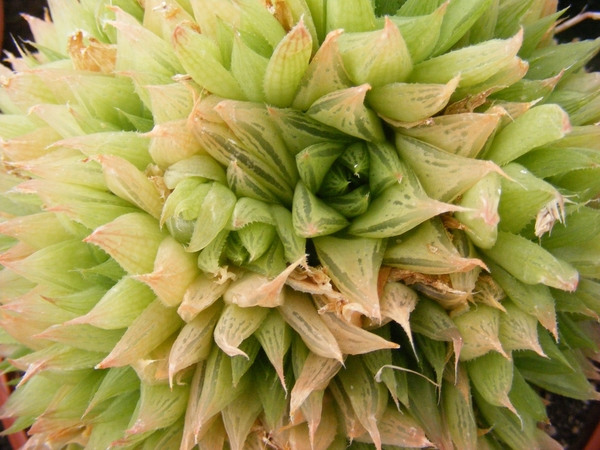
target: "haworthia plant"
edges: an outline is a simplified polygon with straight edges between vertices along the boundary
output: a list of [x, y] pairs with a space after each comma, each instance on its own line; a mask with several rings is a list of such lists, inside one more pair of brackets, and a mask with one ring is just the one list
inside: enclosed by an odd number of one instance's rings
[[16, 387], [0, 416], [17, 419], [5, 433], [28, 429], [27, 449], [310, 449], [314, 450], [411, 448], [543, 450], [560, 446], [540, 428], [548, 422], [540, 389], [583, 400], [600, 398], [588, 378], [598, 377], [589, 359], [598, 360], [600, 301], [599, 155], [600, 77], [584, 67], [600, 48], [600, 40], [558, 44], [552, 39], [561, 14], [552, 0], [50, 0], [48, 18], [27, 18], [36, 40], [0, 68], [0, 340], [4, 371], [16, 373]]

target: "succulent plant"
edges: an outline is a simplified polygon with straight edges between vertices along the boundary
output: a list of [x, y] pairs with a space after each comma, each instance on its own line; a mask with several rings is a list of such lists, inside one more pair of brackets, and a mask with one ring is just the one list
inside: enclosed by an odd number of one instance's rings
[[600, 74], [585, 72], [585, 64], [600, 49], [600, 40], [557, 44], [552, 37], [562, 12], [549, 0], [49, 0], [51, 20], [27, 17], [35, 39], [2, 73], [0, 129], [2, 164], [0, 175], [0, 332], [5, 370], [18, 373], [18, 386], [0, 413], [17, 420], [8, 432], [30, 428], [27, 449], [261, 449], [427, 448], [471, 450], [561, 448], [542, 428], [548, 421], [539, 388], [578, 399], [600, 399], [589, 379], [599, 377], [591, 360], [599, 360], [600, 269]]

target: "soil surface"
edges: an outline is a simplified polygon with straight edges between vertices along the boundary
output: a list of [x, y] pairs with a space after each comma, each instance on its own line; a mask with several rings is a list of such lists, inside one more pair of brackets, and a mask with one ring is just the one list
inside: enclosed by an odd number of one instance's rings
[[589, 440], [595, 428], [600, 422], [600, 402], [592, 401], [588, 401], [584, 402], [547, 393], [544, 397], [549, 403], [547, 410], [549, 418], [551, 422], [549, 433], [564, 446], [565, 450], [583, 450], [586, 444]]

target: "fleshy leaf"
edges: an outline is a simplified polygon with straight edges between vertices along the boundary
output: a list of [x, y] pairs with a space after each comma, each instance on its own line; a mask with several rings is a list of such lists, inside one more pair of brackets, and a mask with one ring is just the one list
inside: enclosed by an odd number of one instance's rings
[[217, 95], [227, 98], [239, 100], [244, 100], [245, 96], [237, 82], [228, 70], [223, 66], [219, 49], [213, 40], [198, 32], [197, 25], [185, 21], [177, 27], [173, 34], [173, 43], [175, 54], [186, 71], [200, 86]]
[[[260, 1], [252, 0], [239, 0], [234, 6], [240, 11], [242, 19], [240, 28], [250, 33], [260, 36], [274, 49], [281, 41], [285, 39], [285, 28], [279, 23], [270, 9]], [[221, 17], [229, 19], [226, 15]]]
[[465, 392], [458, 387], [448, 382], [444, 382], [442, 390], [442, 405], [444, 414], [448, 421], [448, 429], [456, 446], [465, 450], [475, 450], [479, 448], [477, 442], [477, 425], [475, 419], [475, 414], [470, 393], [470, 389]]
[[228, 303], [235, 304], [243, 308], [258, 306], [265, 308], [271, 308], [279, 306], [284, 302], [284, 297], [283, 288], [287, 279], [294, 269], [305, 260], [304, 256], [298, 260], [291, 264], [284, 270], [272, 279], [268, 276], [253, 272], [247, 272], [234, 281], [224, 295], [224, 300]]
[[351, 218], [356, 217], [366, 212], [368, 208], [371, 196], [368, 186], [364, 185], [359, 188], [355, 189], [344, 195], [328, 198], [328, 204], [345, 217], [350, 219]]
[[410, 317], [418, 302], [418, 296], [412, 289], [402, 283], [392, 282], [388, 282], [384, 287], [380, 301], [381, 313], [384, 320], [388, 318], [393, 320], [400, 325], [401, 325], [408, 337], [414, 352], [415, 350], [411, 328]]
[[369, 185], [370, 191], [373, 196], [377, 196], [384, 190], [402, 180], [404, 168], [400, 161], [396, 150], [391, 144], [383, 142], [381, 143], [369, 143], [367, 146], [369, 157]]
[[553, 45], [547, 46], [534, 50], [528, 59], [530, 66], [527, 76], [528, 79], [546, 79], [558, 75], [561, 71], [565, 70], [565, 74], [577, 71], [584, 66], [600, 47], [600, 39], [596, 39], [557, 45]]
[[500, 319], [501, 312], [497, 309], [482, 304], [476, 309], [472, 309], [453, 319], [456, 326], [457, 326], [464, 341], [460, 357], [462, 361], [468, 361], [482, 356], [491, 351], [495, 351], [501, 354], [502, 357], [509, 358], [503, 349], [499, 339]]
[[503, 406], [507, 408], [516, 415], [517, 413], [509, 398], [508, 394], [511, 389], [513, 380], [513, 361], [495, 352], [490, 352], [467, 363], [469, 377], [475, 388], [487, 402], [496, 406]]
[[397, 133], [396, 138], [396, 146], [401, 157], [408, 162], [423, 185], [425, 190], [433, 199], [448, 202], [453, 200], [463, 193], [488, 174], [494, 172], [504, 174], [494, 162], [462, 157], [444, 152], [431, 145], [415, 139]]
[[134, 278], [145, 283], [152, 288], [160, 300], [164, 302], [166, 306], [178, 306], [182, 301], [187, 288], [192, 282], [198, 274], [196, 258], [186, 252], [181, 244], [171, 237], [164, 239], [159, 247], [154, 265], [154, 269], [151, 273], [135, 276]]
[[382, 442], [377, 423], [385, 411], [387, 404], [387, 391], [385, 387], [377, 383], [368, 373], [363, 363], [358, 358], [349, 357], [346, 361], [346, 368], [338, 374], [344, 389], [348, 396], [358, 419], [368, 432], [376, 446], [380, 450]]
[[118, 42], [116, 68], [119, 72], [128, 70], [149, 72], [163, 76], [167, 79], [178, 73], [182, 73], [183, 68], [173, 52], [169, 44], [150, 31], [145, 28], [132, 17], [123, 11], [117, 10], [116, 16], [117, 20], [109, 23], [117, 29]]
[[437, 43], [434, 51], [434, 55], [439, 55], [446, 52], [455, 44], [490, 6], [493, 0], [461, 0], [457, 2], [451, 2], [448, 6]]
[[317, 355], [342, 361], [342, 354], [335, 338], [318, 313], [312, 301], [308, 295], [288, 289], [285, 290], [286, 296], [284, 304], [278, 307], [279, 311], [288, 324], [294, 329], [306, 344], [309, 349]]
[[189, 285], [186, 291], [182, 302], [178, 309], [178, 313], [186, 322], [190, 322], [196, 315], [211, 305], [220, 298], [229, 286], [231, 280], [225, 279], [219, 279], [206, 274], [201, 274]]
[[248, 377], [244, 377], [237, 385], [233, 387], [231, 362], [231, 358], [227, 355], [217, 346], [213, 346], [206, 364], [206, 368], [194, 423], [194, 432], [197, 436], [201, 429], [205, 431], [212, 418], [243, 393], [249, 385]]
[[227, 354], [232, 357], [239, 355], [249, 357], [243, 351], [238, 348], [241, 342], [255, 332], [266, 316], [269, 310], [261, 307], [251, 307], [243, 308], [233, 304], [228, 304], [224, 309], [215, 328], [214, 335], [215, 343]]
[[358, 355], [384, 349], [395, 349], [399, 347], [399, 344], [389, 341], [379, 335], [370, 332], [343, 319], [331, 313], [327, 313], [323, 315], [323, 320], [329, 328], [336, 339], [342, 352], [345, 354]]
[[[436, 388], [429, 378], [409, 373], [407, 375], [410, 388], [408, 392], [410, 400], [410, 415], [414, 417], [422, 426], [428, 439], [438, 448], [452, 448], [452, 443], [450, 434], [446, 423], [442, 418], [439, 406], [439, 395], [437, 395]], [[430, 370], [424, 374], [430, 376]]]
[[94, 352], [110, 352], [117, 343], [124, 333], [124, 329], [116, 330], [105, 330], [86, 324], [59, 324], [50, 327], [40, 334], [35, 335], [35, 337], [61, 343], [73, 347]]
[[540, 283], [566, 291], [574, 291], [577, 287], [579, 276], [577, 271], [569, 264], [556, 258], [537, 244], [528, 240], [522, 236], [500, 231], [495, 245], [489, 249], [482, 250], [484, 254], [506, 270], [517, 279], [527, 284], [535, 284]]
[[355, 310], [377, 321], [381, 320], [377, 287], [378, 276], [383, 257], [386, 242], [380, 239], [358, 238], [341, 238], [328, 236], [317, 238], [313, 240], [320, 262], [327, 268], [328, 274], [334, 282], [336, 286], [348, 300], [351, 304], [343, 306], [349, 312]]
[[561, 79], [563, 74], [561, 73], [553, 77], [543, 80], [530, 80], [524, 79], [520, 80], [508, 87], [500, 90], [499, 92], [492, 94], [493, 98], [507, 101], [524, 102], [530, 102], [541, 98], [546, 99], [552, 92]]
[[231, 359], [232, 373], [232, 380], [234, 388], [239, 384], [250, 369], [253, 366], [261, 346], [259, 342], [254, 335], [251, 335], [240, 344], [239, 349], [241, 351], [247, 356], [247, 358], [243, 355], [236, 356]]
[[335, 143], [324, 142], [322, 143], [314, 144], [307, 147], [303, 150], [296, 154], [296, 163], [300, 177], [307, 189], [315, 194], [320, 188], [324, 178], [334, 161], [341, 155], [344, 150], [344, 145]]
[[401, 164], [403, 176], [399, 183], [391, 185], [372, 201], [366, 213], [355, 218], [347, 231], [351, 234], [366, 237], [382, 238], [399, 235], [413, 228], [432, 217], [446, 212], [460, 210], [461, 208], [454, 205], [443, 203], [428, 197], [413, 172]]
[[189, 177], [197, 177], [220, 182], [222, 184], [226, 184], [226, 176], [222, 167], [216, 163], [216, 161], [207, 155], [195, 155], [177, 162], [169, 166], [164, 175], [164, 182], [169, 189], [174, 189], [179, 182]]
[[[448, 2], [444, 2], [433, 11], [427, 10], [420, 11], [424, 14], [405, 16], [400, 10], [397, 15], [389, 17], [398, 27], [404, 39], [414, 65], [428, 58], [434, 50], [440, 34], [444, 16], [447, 10]], [[403, 5], [404, 7], [408, 2]], [[426, 4], [426, 2], [421, 3]]]
[[236, 34], [234, 34], [233, 49], [231, 56], [231, 72], [246, 97], [250, 100], [256, 102], [263, 102], [266, 100], [263, 88], [263, 82], [269, 61], [268, 59], [257, 53], [252, 49]]
[[501, 287], [516, 305], [523, 311], [528, 314], [536, 316], [541, 324], [557, 338], [558, 338], [555, 306], [555, 302], [549, 288], [542, 284], [525, 284], [514, 277], [501, 267], [490, 261], [486, 260], [488, 266], [492, 277]]
[[485, 264], [481, 260], [474, 258], [466, 258], [461, 256], [451, 240], [440, 220], [431, 219], [388, 243], [383, 259], [386, 265], [416, 272], [428, 274], [448, 274], [458, 272], [465, 272], [471, 270], [477, 266], [485, 268]]
[[271, 166], [272, 171], [280, 171], [282, 177], [292, 185], [296, 182], [298, 176], [293, 157], [288, 151], [284, 142], [269, 117], [266, 109], [263, 105], [247, 102], [238, 102], [226, 100], [219, 103], [214, 109], [221, 117], [237, 137], [242, 145], [248, 149], [255, 158], [261, 158]]
[[[522, 42], [522, 33], [520, 32], [513, 37], [507, 40], [494, 39], [437, 56], [415, 65], [414, 69], [409, 78], [410, 82], [445, 84], [458, 75], [460, 75], [459, 87], [471, 86], [484, 81], [510, 63], [518, 51]], [[460, 3], [455, 4], [451, 3], [449, 9], [455, 6], [460, 9]], [[445, 20], [451, 12], [447, 11]], [[475, 0], [465, 0], [473, 2]]]
[[[134, 91], [130, 80], [124, 77], [116, 78], [100, 75], [82, 75], [86, 72], [77, 72], [72, 75], [67, 75], [62, 81], [68, 85], [78, 102], [91, 117], [122, 126], [126, 129], [131, 127], [126, 125], [126, 121], [122, 117], [120, 112], [134, 116], [142, 116], [142, 105], [141, 101]], [[119, 100], [115, 105], [115, 99]]]
[[305, 253], [306, 239], [298, 235], [293, 228], [293, 217], [292, 213], [282, 206], [278, 205], [271, 205], [271, 213], [275, 221], [275, 225], [279, 238], [283, 244], [285, 256], [288, 263], [292, 263], [299, 260]]
[[284, 357], [291, 343], [291, 329], [277, 310], [270, 311], [254, 334], [262, 347], [273, 367], [275, 368], [283, 389], [287, 391], [284, 375]]
[[289, 402], [286, 397], [286, 392], [282, 386], [275, 370], [272, 365], [259, 358], [251, 369], [254, 374], [261, 374], [256, 379], [255, 385], [257, 394], [263, 405], [264, 416], [267, 426], [271, 429], [276, 429], [281, 422]]
[[575, 170], [586, 169], [596, 167], [600, 162], [600, 158], [597, 150], [581, 148], [576, 148], [568, 147], [564, 148], [548, 147], [543, 146], [539, 149], [531, 151], [519, 158], [516, 162], [524, 166], [539, 178], [548, 178], [554, 176], [559, 176]]
[[152, 112], [154, 123], [159, 124], [174, 120], [178, 120], [187, 118], [193, 107], [193, 91], [182, 82], [163, 85], [150, 85], [146, 86], [150, 100], [150, 108]]
[[376, 112], [393, 125], [397, 122], [414, 123], [427, 119], [439, 112], [446, 106], [459, 82], [458, 75], [446, 84], [425, 84], [391, 83], [384, 86], [375, 87], [366, 95], [370, 104]]
[[299, 88], [292, 106], [297, 109], [305, 111], [319, 98], [325, 95], [338, 90], [347, 88], [351, 86], [351, 82], [343, 65], [342, 59], [340, 54], [338, 40], [343, 31], [339, 30], [335, 30], [328, 34], [315, 55], [312, 59], [299, 85]]
[[216, 303], [201, 312], [192, 320], [183, 327], [177, 337], [169, 354], [169, 379], [170, 385], [173, 385], [173, 379], [176, 373], [183, 369], [208, 357], [213, 341], [213, 331], [219, 318], [222, 308], [222, 304]]
[[384, 140], [384, 134], [380, 120], [372, 110], [366, 107], [364, 103], [366, 94], [370, 88], [369, 84], [364, 84], [359, 86], [339, 90], [328, 94], [320, 98], [312, 104], [306, 114], [310, 117], [350, 135], [356, 137], [369, 141], [380, 141]]
[[238, 398], [235, 402], [232, 402], [223, 409], [222, 414], [223, 421], [229, 440], [230, 446], [232, 450], [242, 450], [245, 446], [246, 437], [249, 435], [256, 419], [263, 409], [260, 398], [250, 386]]
[[420, 333], [434, 340], [449, 342], [453, 342], [456, 363], [456, 367], [458, 367], [459, 358], [463, 344], [463, 338], [458, 329], [447, 313], [441, 306], [431, 299], [424, 297], [419, 297], [419, 301], [410, 318], [411, 322], [411, 327], [414, 332]]
[[124, 367], [120, 368], [113, 368], [108, 371], [101, 382], [89, 403], [86, 414], [90, 411], [97, 405], [108, 399], [137, 390], [139, 390], [140, 382], [134, 370], [129, 367]]
[[279, 109], [269, 107], [268, 111], [270, 115], [285, 141], [291, 153], [295, 155], [305, 148], [311, 145], [323, 142], [348, 142], [352, 140], [349, 136], [333, 127], [320, 122], [310, 117], [304, 113], [298, 110], [290, 108]]
[[301, 372], [297, 377], [296, 382], [291, 392], [290, 409], [290, 415], [294, 416], [297, 411], [312, 392], [325, 389], [329, 382], [339, 371], [343, 365], [337, 360], [320, 356], [310, 352], [303, 365]]
[[205, 155], [206, 153], [198, 143], [187, 125], [187, 117], [182, 119], [171, 120], [157, 124], [148, 132], [143, 135], [152, 139], [148, 150], [154, 162], [161, 168], [166, 168], [181, 161], [199, 154]]
[[66, 323], [81, 324], [88, 324], [105, 329], [118, 329], [128, 327], [155, 298], [154, 294], [148, 286], [129, 277], [124, 277], [110, 289], [88, 313]]
[[563, 207], [563, 198], [559, 191], [551, 184], [535, 176], [522, 166], [516, 163], [509, 163], [504, 168], [505, 172], [512, 180], [501, 179], [501, 193], [498, 211], [500, 218], [499, 228], [505, 231], [516, 233], [521, 232], [525, 226], [530, 223], [541, 214], [543, 209], [552, 204], [556, 205], [556, 215], [550, 225], [550, 229], [555, 221], [562, 222], [564, 214]]
[[144, 213], [132, 213], [123, 215], [109, 223], [98, 228], [83, 241], [85, 242], [95, 244], [112, 256], [128, 273], [133, 275], [152, 272], [155, 258], [160, 244], [166, 235], [158, 228], [158, 222], [152, 217]]
[[535, 147], [541, 146], [549, 142], [559, 139], [569, 132], [571, 128], [566, 114], [559, 106], [551, 104], [535, 107], [528, 111], [506, 127], [497, 133], [491, 146], [484, 154], [485, 158], [493, 160], [499, 165], [503, 165], [521, 156]]
[[178, 385], [170, 387], [167, 385], [149, 385], [142, 383], [140, 400], [136, 409], [137, 414], [132, 419], [133, 425], [126, 431], [126, 435], [139, 434], [149, 431], [167, 427], [172, 424], [184, 413], [187, 403], [187, 398], [189, 394], [189, 387], [185, 385]]
[[339, 0], [327, 0], [325, 9], [327, 18], [326, 25], [326, 29], [327, 33], [337, 29], [343, 29], [347, 32], [365, 32], [374, 30], [376, 25], [376, 20], [372, 2], [368, 0], [353, 0], [349, 1]]
[[111, 155], [123, 158], [131, 163], [140, 170], [144, 170], [148, 165], [152, 161], [148, 153], [149, 139], [139, 133], [122, 131], [93, 133], [62, 140], [55, 143], [54, 146], [59, 146], [77, 149], [87, 156], [101, 155]]
[[273, 186], [271, 185], [255, 173], [250, 173], [236, 161], [232, 161], [227, 168], [227, 182], [233, 192], [239, 197], [247, 197], [269, 203], [279, 203], [283, 201], [287, 204], [291, 203], [291, 195], [284, 194], [284, 198], [273, 193]]
[[412, 69], [412, 63], [408, 49], [399, 29], [390, 19], [386, 17], [384, 28], [380, 30], [360, 33], [346, 33], [341, 35], [338, 41], [343, 62], [350, 78], [355, 85], [368, 84], [373, 87], [377, 87], [392, 83], [402, 82], [407, 78]]
[[227, 224], [235, 206], [236, 198], [234, 194], [227, 188], [219, 183], [214, 182], [207, 193], [202, 202], [187, 251], [192, 252], [200, 250], [207, 246]]
[[500, 199], [501, 187], [500, 178], [497, 173], [492, 172], [480, 180], [473, 186], [463, 194], [458, 204], [466, 209], [463, 211], [457, 211], [454, 216], [466, 227], [465, 232], [476, 246], [483, 248], [490, 248], [496, 242], [498, 225], [500, 218], [498, 214], [498, 206]]
[[537, 325], [538, 321], [536, 316], [526, 313], [513, 303], [509, 301], [503, 301], [503, 307], [505, 308], [506, 314], [501, 315], [499, 336], [502, 343], [503, 348], [508, 352], [515, 350], [531, 350], [537, 352], [541, 357], [545, 355], [538, 341], [538, 334]]
[[[457, 102], [460, 106], [461, 102], [468, 104], [470, 103], [477, 105], [480, 98], [483, 103], [491, 93], [501, 90], [506, 86], [510, 86], [522, 80], [526, 74], [529, 66], [527, 62], [516, 56], [497, 72], [482, 82], [462, 88], [457, 89], [452, 96], [451, 101]], [[477, 106], [472, 106], [471, 109], [473, 109]]]
[[302, 78], [308, 67], [312, 49], [312, 38], [302, 19], [281, 41], [275, 49], [266, 69], [263, 85], [266, 100], [269, 104], [279, 107], [286, 107], [291, 106]]
[[119, 342], [111, 352], [111, 353], [98, 364], [98, 368], [120, 367], [131, 364], [139, 360], [144, 358], [180, 327], [182, 322], [174, 308], [167, 308], [157, 298], [133, 321]]
[[300, 180], [296, 187], [293, 204], [292, 215], [294, 230], [299, 236], [306, 238], [326, 235], [334, 233], [347, 226], [348, 222], [344, 217], [310, 192]]
[[517, 416], [506, 408], [492, 405], [486, 401], [483, 397], [477, 390], [473, 390], [474, 400], [478, 408], [487, 424], [494, 424], [495, 434], [503, 441], [515, 448], [537, 448], [533, 436], [536, 425], [533, 421], [523, 421]]
[[276, 231], [274, 227], [268, 224], [257, 222], [246, 226], [237, 231], [237, 234], [243, 246], [245, 247], [249, 254], [248, 262], [253, 262], [262, 256], [269, 248], [276, 237]]
[[0, 223], [0, 233], [5, 236], [10, 236], [35, 248], [39, 249], [71, 239], [72, 235], [64, 228], [56, 214], [47, 212], [15, 217]]

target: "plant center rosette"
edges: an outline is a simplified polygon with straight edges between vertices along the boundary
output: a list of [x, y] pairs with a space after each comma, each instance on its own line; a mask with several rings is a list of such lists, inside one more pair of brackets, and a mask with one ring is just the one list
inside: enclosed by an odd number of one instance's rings
[[21, 371], [17, 388], [0, 413], [17, 420], [8, 432], [29, 428], [28, 449], [254, 449], [435, 448], [448, 450], [561, 448], [539, 427], [548, 421], [538, 388], [580, 399], [600, 398], [588, 379], [599, 377], [590, 359], [598, 359], [600, 303], [600, 127], [600, 75], [583, 69], [600, 47], [600, 40], [556, 45], [552, 36], [562, 13], [551, 0], [111, 0], [49, 0], [51, 20], [27, 17], [36, 40], [1, 70], [0, 265], [0, 335], [5, 371]]

